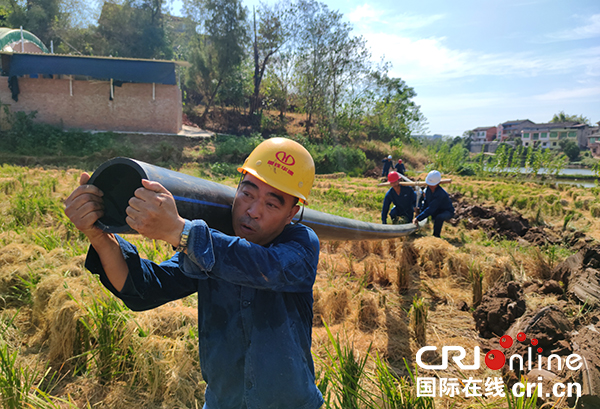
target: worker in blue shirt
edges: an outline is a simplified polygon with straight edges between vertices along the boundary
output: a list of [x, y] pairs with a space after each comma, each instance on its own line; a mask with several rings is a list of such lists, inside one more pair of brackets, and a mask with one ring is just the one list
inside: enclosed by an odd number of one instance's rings
[[322, 405], [324, 399], [316, 386], [311, 348], [313, 286], [316, 276], [320, 243], [314, 231], [303, 225], [290, 223], [300, 208], [298, 201], [305, 205], [314, 180], [314, 162], [308, 151], [296, 142], [283, 138], [272, 138], [261, 143], [238, 170], [243, 174], [232, 205], [232, 223], [235, 236], [230, 236], [208, 227], [203, 220], [185, 220], [179, 216], [173, 196], [160, 183], [144, 180], [126, 209], [128, 225], [146, 237], [165, 241], [177, 247], [177, 253], [170, 259], [159, 264], [140, 258], [136, 248], [119, 236], [105, 233], [93, 224], [103, 215], [102, 193], [96, 186], [86, 184], [90, 176], [82, 173], [79, 186], [65, 202], [67, 216], [91, 242], [85, 266], [99, 276], [103, 284], [133, 310], [147, 310], [194, 293], [198, 294], [199, 355], [203, 378], [206, 382], [204, 409], [239, 409], [292, 408], [315, 409]]
[[414, 218], [413, 223], [418, 226], [420, 221], [425, 219], [431, 215], [433, 222], [433, 236], [440, 237], [444, 223], [454, 217], [454, 207], [447, 192], [439, 186], [442, 179], [442, 174], [436, 170], [431, 170], [425, 179], [427, 186], [421, 200], [422, 203], [419, 207], [424, 210], [418, 216]]
[[382, 177], [387, 177], [387, 176], [389, 172], [392, 167], [392, 155], [388, 155], [388, 157], [383, 159], [382, 161], [383, 165], [382, 173]]
[[403, 163], [402, 159], [398, 159], [398, 163], [394, 166], [397, 172], [402, 175], [405, 175], [406, 171], [405, 165]]
[[423, 210], [413, 219], [413, 223], [418, 226], [418, 222], [423, 220], [431, 216], [434, 224], [433, 231], [433, 236], [440, 237], [444, 221], [451, 219], [454, 215], [454, 208], [447, 192], [439, 186], [441, 179], [441, 172], [434, 170], [428, 173], [425, 181], [427, 186], [422, 198], [422, 205], [418, 206]]
[[[414, 213], [414, 209], [416, 205], [416, 194], [412, 188], [407, 186], [402, 186], [399, 184], [400, 178], [399, 174], [393, 170], [388, 176], [388, 181], [392, 186], [386, 194], [383, 203], [381, 217], [383, 224], [387, 224], [388, 211], [393, 224], [399, 224], [410, 223], [413, 218]], [[393, 202], [394, 206], [389, 212], [390, 206]]]

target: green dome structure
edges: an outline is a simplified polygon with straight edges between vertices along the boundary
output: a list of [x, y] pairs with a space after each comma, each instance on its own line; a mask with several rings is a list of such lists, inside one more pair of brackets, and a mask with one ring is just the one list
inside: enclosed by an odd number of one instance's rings
[[[0, 27], [0, 51], [11, 51], [9, 50], [4, 50], [5, 47], [11, 44], [21, 42], [21, 29], [16, 29], [4, 27]], [[34, 44], [44, 53], [49, 53], [49, 51], [42, 41], [36, 36], [28, 31], [23, 30], [23, 40]], [[12, 50], [16, 52], [20, 52], [20, 50]]]

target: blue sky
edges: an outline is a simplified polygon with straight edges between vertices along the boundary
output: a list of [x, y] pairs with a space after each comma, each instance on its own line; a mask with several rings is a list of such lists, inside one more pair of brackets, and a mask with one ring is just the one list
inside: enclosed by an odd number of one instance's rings
[[[354, 27], [354, 34], [364, 36], [371, 50], [373, 61], [382, 59], [393, 64], [389, 75], [401, 78], [417, 92], [415, 100], [428, 120], [428, 133], [456, 136], [467, 130], [482, 126], [494, 126], [509, 120], [528, 119], [538, 123], [551, 121], [553, 114], [560, 112], [585, 116], [594, 123], [600, 121], [600, 0], [499, 0], [409, 1], [379, 0], [366, 2], [358, 0], [323, 0], [331, 9], [340, 11]], [[178, 14], [182, 2], [174, 1], [172, 12]], [[258, 5], [258, 1], [243, 0], [246, 6]]]

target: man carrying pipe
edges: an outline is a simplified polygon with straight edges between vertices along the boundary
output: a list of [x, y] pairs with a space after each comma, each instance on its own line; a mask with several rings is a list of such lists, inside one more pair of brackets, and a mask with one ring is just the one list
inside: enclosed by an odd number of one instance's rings
[[395, 171], [401, 175], [405, 175], [406, 171], [406, 169], [402, 159], [398, 159], [398, 161], [394, 167], [397, 170]]
[[433, 236], [440, 238], [440, 236], [444, 221], [451, 219], [454, 215], [454, 208], [447, 192], [439, 186], [441, 179], [441, 173], [436, 170], [429, 172], [425, 180], [427, 187], [423, 195], [423, 206], [418, 206], [424, 210], [413, 219], [413, 223], [418, 226], [418, 222], [430, 216], [432, 217], [434, 225], [433, 230]]
[[178, 251], [172, 258], [159, 264], [140, 258], [135, 247], [117, 235], [106, 233], [93, 224], [103, 215], [103, 192], [95, 186], [87, 184], [89, 174], [81, 174], [80, 185], [67, 199], [65, 212], [74, 225], [87, 236], [91, 243], [86, 260], [86, 268], [99, 275], [102, 283], [132, 310], [147, 310], [197, 292], [200, 360], [203, 378], [207, 382], [204, 409], [320, 408], [324, 399], [316, 386], [311, 350], [313, 288], [319, 256], [319, 240], [311, 229], [300, 224], [290, 224], [299, 209], [298, 201], [305, 205], [314, 181], [314, 162], [308, 151], [296, 142], [283, 138], [272, 138], [261, 143], [238, 170], [242, 175], [232, 206], [232, 223], [235, 236], [230, 236], [209, 228], [203, 220], [185, 220], [178, 214], [174, 198], [160, 183], [144, 180], [128, 203], [126, 223], [145, 237], [169, 242]]
[[[394, 171], [389, 173], [388, 177], [388, 181], [392, 186], [386, 194], [383, 203], [381, 217], [383, 224], [387, 224], [388, 211], [393, 224], [401, 224], [410, 223], [414, 215], [414, 206], [416, 199], [416, 195], [414, 190], [407, 186], [399, 186], [400, 174]], [[389, 208], [393, 202], [394, 206], [390, 212]]]

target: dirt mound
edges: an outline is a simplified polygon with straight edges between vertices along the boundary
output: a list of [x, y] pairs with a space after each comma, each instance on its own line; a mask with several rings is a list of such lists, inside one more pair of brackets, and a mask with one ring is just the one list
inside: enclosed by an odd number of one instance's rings
[[579, 302], [595, 308], [600, 306], [600, 245], [583, 247], [579, 252], [569, 257], [555, 268], [552, 273], [552, 277], [563, 282], [565, 284], [567, 295], [573, 299]]
[[523, 292], [519, 284], [512, 282], [505, 283], [500, 283], [486, 293], [483, 297], [481, 303], [473, 313], [476, 328], [483, 338], [491, 338], [495, 336], [503, 336], [516, 319], [522, 316], [526, 310], [525, 300], [523, 298]]
[[[550, 391], [556, 382], [566, 382], [566, 374], [563, 366], [558, 364], [559, 359], [563, 360], [573, 352], [570, 341], [573, 327], [567, 316], [562, 311], [563, 306], [552, 305], [529, 312], [517, 320], [505, 334], [513, 339], [513, 344], [504, 353], [507, 359], [507, 363], [501, 370], [509, 388], [523, 376], [530, 382], [541, 384], [542, 391]], [[541, 404], [545, 402], [546, 394], [542, 393], [538, 400]], [[518, 338], [518, 334], [525, 334], [527, 338], [521, 341]], [[554, 354], [549, 367], [547, 358]]]
[[538, 246], [562, 244], [575, 250], [592, 246], [595, 240], [578, 231], [560, 231], [547, 226], [531, 226], [530, 222], [519, 213], [508, 208], [503, 211], [499, 211], [493, 208], [470, 203], [463, 199], [461, 195], [455, 194], [451, 196], [455, 209], [455, 217], [449, 221], [454, 227], [462, 222], [467, 229], [481, 229], [487, 232], [490, 236], [513, 240], [524, 240], [523, 243], [528, 243]]
[[[503, 374], [510, 388], [523, 374], [529, 382], [542, 383], [542, 390], [550, 391], [556, 383], [568, 384], [577, 383], [581, 386], [581, 395], [577, 408], [595, 408], [600, 407], [600, 345], [597, 340], [600, 333], [600, 312], [588, 318], [587, 323], [575, 331], [570, 320], [563, 312], [564, 302], [560, 304], [541, 308], [537, 311], [528, 313], [516, 321], [506, 333], [514, 340], [514, 344], [504, 352], [507, 359], [515, 355], [523, 357], [522, 369], [517, 358], [512, 371], [508, 365], [503, 366]], [[582, 359], [579, 369], [573, 370], [564, 365], [565, 359], [572, 354], [578, 354]], [[552, 354], [562, 358], [563, 365], [559, 367], [557, 358], [553, 357], [548, 365], [548, 359]], [[524, 342], [519, 342], [516, 337], [520, 333], [525, 333], [527, 338]], [[568, 399], [569, 405], [575, 405], [575, 397]], [[573, 361], [573, 357], [569, 359], [574, 366], [578, 366], [577, 361]], [[543, 393], [539, 402], [543, 403], [545, 398]], [[532, 340], [536, 340], [538, 345], [533, 345]], [[543, 349], [541, 353], [537, 352], [539, 348]], [[532, 361], [530, 367], [529, 357]], [[542, 364], [540, 369], [540, 360]]]
[[[532, 347], [533, 366], [537, 365], [538, 348], [542, 348], [542, 355], [547, 356], [551, 354], [564, 355], [570, 354], [569, 339], [569, 332], [573, 330], [573, 326], [560, 307], [556, 305], [551, 305], [527, 313], [514, 322], [505, 334], [510, 335], [514, 342], [513, 346], [507, 350], [507, 355], [517, 354], [526, 356], [528, 352], [528, 348]], [[517, 342], [517, 335], [520, 333], [524, 333], [527, 338], [524, 342]], [[531, 340], [537, 340], [537, 345], [533, 345]]]
[[[568, 382], [576, 382], [580, 384], [582, 388], [582, 393], [580, 398], [578, 407], [585, 408], [596, 408], [600, 407], [600, 343], [598, 343], [598, 338], [600, 334], [600, 312], [590, 319], [592, 323], [579, 329], [580, 330], [571, 332], [571, 345], [574, 353], [580, 355], [584, 360], [581, 368], [573, 373], [567, 375]], [[574, 399], [569, 402], [570, 406], [574, 404]]]
[[363, 177], [370, 178], [380, 178], [381, 176], [382, 171], [381, 168], [374, 168], [366, 170], [363, 174]]
[[455, 217], [449, 222], [453, 225], [456, 226], [460, 220], [465, 220], [465, 226], [470, 229], [482, 229], [490, 233], [510, 239], [515, 239], [518, 237], [522, 237], [527, 233], [530, 228], [528, 220], [524, 218], [519, 213], [510, 211], [498, 211], [489, 207], [468, 204], [464, 202], [457, 202], [455, 205]]

